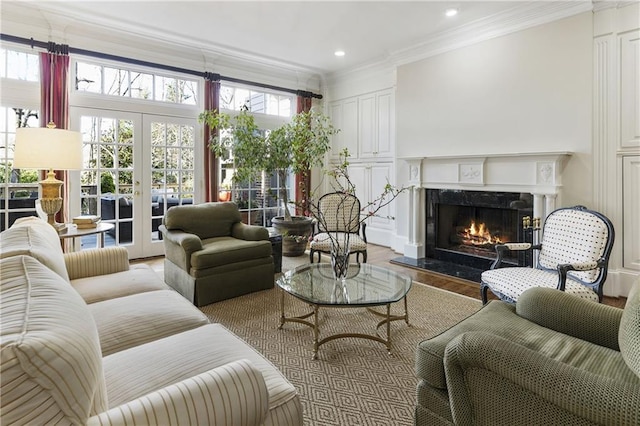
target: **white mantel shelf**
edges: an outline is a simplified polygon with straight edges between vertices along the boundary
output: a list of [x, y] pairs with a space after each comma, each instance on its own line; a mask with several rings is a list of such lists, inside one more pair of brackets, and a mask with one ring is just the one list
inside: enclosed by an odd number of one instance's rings
[[411, 258], [424, 258], [424, 189], [441, 189], [531, 193], [534, 197], [533, 214], [543, 220], [556, 206], [556, 199], [562, 187], [562, 172], [566, 163], [572, 152], [561, 151], [557, 152], [544, 152], [480, 154], [441, 155], [418, 157], [398, 157], [408, 164], [408, 183], [412, 188], [407, 218], [409, 225], [409, 241], [405, 246], [404, 255]]
[[409, 165], [409, 184], [422, 188], [445, 189], [461, 189], [493, 191], [524, 192], [543, 194], [556, 194], [562, 185], [561, 180], [561, 174], [567, 160], [573, 153], [565, 151], [545, 152], [482, 154], [441, 155], [418, 157], [399, 157]]

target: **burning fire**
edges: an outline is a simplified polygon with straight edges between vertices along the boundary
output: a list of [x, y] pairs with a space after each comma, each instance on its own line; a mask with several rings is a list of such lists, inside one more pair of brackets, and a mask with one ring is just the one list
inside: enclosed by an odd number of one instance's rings
[[464, 242], [473, 245], [500, 244], [504, 242], [498, 237], [492, 236], [488, 227], [483, 223], [476, 225], [475, 221], [471, 221], [471, 224], [469, 228], [465, 228], [464, 231], [463, 237], [466, 241]]

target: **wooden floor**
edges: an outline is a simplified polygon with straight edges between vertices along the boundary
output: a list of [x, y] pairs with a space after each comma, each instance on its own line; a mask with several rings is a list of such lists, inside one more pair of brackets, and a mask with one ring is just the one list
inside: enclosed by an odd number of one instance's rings
[[[390, 260], [401, 255], [386, 247], [368, 244], [368, 263], [399, 271], [409, 276], [415, 281], [474, 298], [480, 300], [480, 295], [479, 284], [474, 282], [441, 274], [394, 264], [390, 263]], [[614, 298], [604, 296], [603, 303], [608, 305], [622, 308], [626, 302], [626, 298]], [[153, 268], [157, 270], [162, 270], [163, 258], [144, 259], [142, 262], [149, 264]], [[489, 299], [497, 299], [493, 295], [489, 293]]]

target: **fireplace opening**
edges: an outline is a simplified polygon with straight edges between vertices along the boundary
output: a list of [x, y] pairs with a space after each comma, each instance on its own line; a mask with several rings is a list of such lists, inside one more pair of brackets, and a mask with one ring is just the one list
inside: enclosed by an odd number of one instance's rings
[[[483, 270], [488, 269], [495, 258], [495, 246], [502, 243], [527, 241], [521, 226], [523, 217], [532, 215], [532, 194], [480, 191], [443, 190], [427, 189], [426, 257], [452, 263], [453, 267], [462, 265]], [[512, 252], [505, 259], [506, 265], [519, 266], [530, 264], [530, 260], [524, 253]]]

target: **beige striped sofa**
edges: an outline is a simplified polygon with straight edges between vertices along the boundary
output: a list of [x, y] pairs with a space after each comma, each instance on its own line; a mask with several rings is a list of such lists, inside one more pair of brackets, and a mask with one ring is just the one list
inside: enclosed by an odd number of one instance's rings
[[97, 249], [63, 255], [57, 234], [49, 225], [36, 219], [25, 219], [0, 234], [0, 330], [1, 338], [0, 393], [0, 425], [27, 424], [230, 425], [302, 425], [302, 409], [296, 389], [270, 362], [241, 339], [219, 324], [212, 323], [194, 306], [164, 283], [156, 273], [145, 265], [129, 265], [126, 249], [120, 248]]

